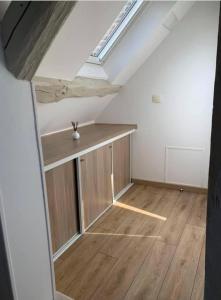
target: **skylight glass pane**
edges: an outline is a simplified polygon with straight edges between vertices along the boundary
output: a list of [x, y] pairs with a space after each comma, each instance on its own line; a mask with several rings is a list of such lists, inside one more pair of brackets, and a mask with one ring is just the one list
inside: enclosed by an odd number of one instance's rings
[[[120, 33], [116, 34], [119, 30], [122, 25], [125, 21], [124, 28], [125, 28], [128, 23], [139, 7], [140, 5], [143, 1], [139, 0], [131, 0], [126, 3], [113, 23], [97, 46], [94, 50], [91, 55], [92, 58], [99, 58], [102, 52], [108, 45], [111, 39], [112, 41], [111, 46], [113, 43], [113, 39], [116, 40]], [[129, 17], [127, 21], [128, 22], [125, 22], [126, 20], [129, 15], [131, 14], [130, 19]], [[123, 31], [122, 27], [121, 29], [121, 33]], [[132, 14], [131, 13], [133, 10]]]

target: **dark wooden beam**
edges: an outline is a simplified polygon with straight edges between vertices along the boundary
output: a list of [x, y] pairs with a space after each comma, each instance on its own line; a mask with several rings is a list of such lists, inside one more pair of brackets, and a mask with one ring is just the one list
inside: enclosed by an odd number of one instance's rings
[[206, 261], [205, 284], [205, 293], [204, 300], [216, 300], [221, 299], [221, 286], [220, 282], [221, 274], [221, 16], [220, 18], [217, 53], [216, 74], [214, 93], [213, 115], [212, 124], [211, 147], [209, 181], [207, 213], [207, 221], [206, 244]]
[[20, 79], [31, 80], [33, 77], [42, 59], [54, 38], [72, 9], [76, 1], [13, 1], [10, 5], [2, 21], [2, 41], [4, 49], [7, 67], [13, 73], [16, 78]]

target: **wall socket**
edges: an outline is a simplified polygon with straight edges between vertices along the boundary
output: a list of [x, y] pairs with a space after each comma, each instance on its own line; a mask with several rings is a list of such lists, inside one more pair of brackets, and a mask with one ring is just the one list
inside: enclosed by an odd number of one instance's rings
[[161, 97], [158, 95], [152, 95], [152, 102], [155, 103], [160, 103], [161, 101]]

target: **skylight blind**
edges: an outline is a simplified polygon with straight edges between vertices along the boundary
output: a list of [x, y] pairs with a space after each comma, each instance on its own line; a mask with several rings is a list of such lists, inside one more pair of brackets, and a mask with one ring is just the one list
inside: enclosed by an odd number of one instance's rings
[[99, 64], [104, 61], [104, 59], [113, 47], [116, 42], [122, 34], [141, 6], [141, 4], [145, 2], [142, 0], [131, 0], [126, 2], [126, 3], [115, 20], [111, 26], [105, 34], [99, 43], [93, 51], [88, 60], [88, 62]]

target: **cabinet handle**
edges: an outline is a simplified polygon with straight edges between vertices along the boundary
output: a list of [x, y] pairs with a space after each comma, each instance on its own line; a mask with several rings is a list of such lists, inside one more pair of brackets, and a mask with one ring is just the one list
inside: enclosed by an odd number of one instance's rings
[[86, 160], [84, 159], [80, 159], [81, 162], [84, 162]]
[[110, 149], [112, 149], [112, 146], [109, 146]]

